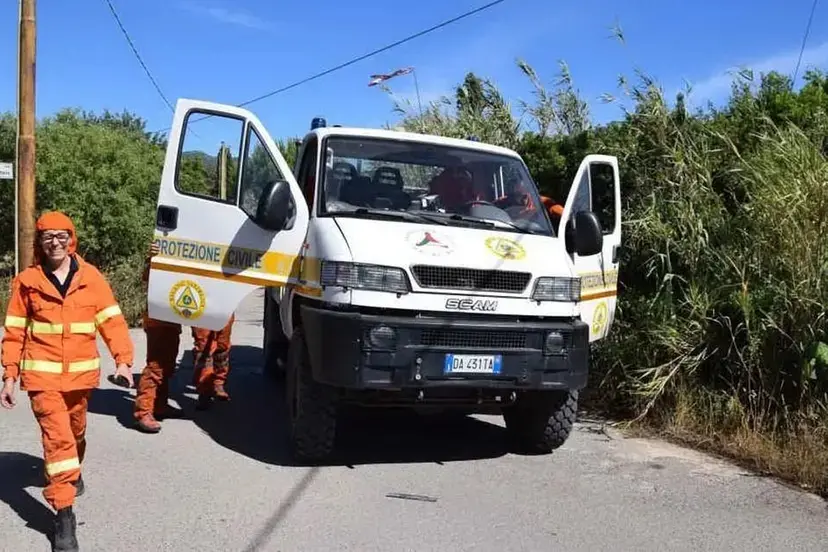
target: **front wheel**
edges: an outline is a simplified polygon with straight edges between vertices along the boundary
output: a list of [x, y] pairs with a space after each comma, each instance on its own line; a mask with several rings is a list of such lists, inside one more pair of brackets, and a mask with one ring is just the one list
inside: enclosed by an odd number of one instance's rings
[[294, 457], [300, 461], [318, 461], [329, 455], [334, 449], [338, 404], [337, 389], [319, 383], [314, 380], [309, 362], [302, 328], [298, 327], [294, 329], [289, 348], [286, 389], [291, 428], [291, 446]]
[[265, 375], [280, 381], [284, 376], [289, 344], [283, 333], [280, 316], [279, 304], [271, 298], [266, 290], [264, 296], [263, 337], [263, 351], [264, 371]]
[[503, 415], [507, 430], [522, 449], [537, 453], [549, 453], [562, 446], [569, 437], [576, 421], [579, 395], [578, 391], [551, 391], [549, 392], [532, 392], [520, 397], [515, 405], [503, 408]]

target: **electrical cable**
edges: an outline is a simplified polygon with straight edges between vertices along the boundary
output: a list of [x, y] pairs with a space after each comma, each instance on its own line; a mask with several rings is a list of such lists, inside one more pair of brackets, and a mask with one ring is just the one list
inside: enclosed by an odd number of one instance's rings
[[812, 6], [806, 27], [801, 47], [796, 66], [791, 84], [795, 84], [798, 74], [806, 46], [815, 12], [818, 2], [818, 0], [814, 0]]
[[144, 62], [132, 40], [122, 23], [115, 8], [110, 0], [104, 0], [108, 6], [115, 20], [133, 52], [142, 67], [158, 93], [169, 108], [174, 113], [175, 110], [172, 104], [166, 97], [147, 66]]
[[[237, 105], [237, 107], [243, 107], [292, 89], [364, 60], [447, 26], [453, 23], [474, 15], [501, 3], [506, 0], [495, 0], [486, 4], [411, 35], [340, 64], [280, 88], [253, 98]], [[206, 116], [189, 121], [190, 124], [213, 117], [213, 115]], [[169, 131], [170, 127], [155, 132], [159, 133]]]

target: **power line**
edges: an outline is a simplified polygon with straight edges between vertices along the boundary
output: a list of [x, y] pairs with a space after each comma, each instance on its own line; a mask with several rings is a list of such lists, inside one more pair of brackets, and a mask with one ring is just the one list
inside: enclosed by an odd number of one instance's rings
[[108, 6], [115, 20], [132, 50], [135, 56], [139, 62], [158, 93], [171, 110], [174, 114], [174, 108], [172, 104], [163, 93], [160, 87], [141, 57], [128, 33], [124, 27], [111, 1], [109, 0], [104, 0]]
[[812, 6], [806, 27], [800, 51], [797, 62], [792, 81], [792, 85], [795, 84], [806, 45], [817, 5], [819, 0], [814, 0]]
[[[506, 0], [495, 0], [486, 4], [428, 28], [355, 58], [288, 85], [246, 101], [236, 106], [243, 107], [289, 90], [364, 60], [430, 33], [456, 22], [481, 12], [505, 1]], [[193, 123], [212, 117], [214, 115], [208, 115], [191, 121]], [[170, 126], [162, 130], [156, 132], [164, 132], [170, 129]]]

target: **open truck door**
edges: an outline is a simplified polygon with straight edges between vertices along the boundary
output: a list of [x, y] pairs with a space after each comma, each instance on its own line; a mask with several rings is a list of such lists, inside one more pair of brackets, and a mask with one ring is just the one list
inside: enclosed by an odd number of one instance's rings
[[[573, 260], [578, 275], [581, 279], [581, 319], [590, 326], [590, 342], [605, 338], [614, 320], [617, 300], [617, 283], [619, 264], [619, 251], [621, 243], [621, 216], [620, 183], [617, 157], [602, 155], [588, 155], [582, 161], [569, 192], [559, 226], [560, 232], [565, 235], [567, 251]], [[589, 211], [595, 214], [601, 227], [602, 241], [600, 252], [583, 256], [574, 251], [571, 238], [575, 233], [575, 226], [578, 212]]]
[[161, 253], [152, 258], [148, 289], [148, 313], [151, 318], [214, 330], [221, 329], [244, 298], [254, 289], [265, 286], [281, 286], [297, 282], [299, 255], [306, 236], [308, 221], [308, 208], [292, 172], [273, 140], [256, 117], [242, 108], [208, 102], [183, 99], [177, 102], [167, 147], [157, 205], [155, 238]]

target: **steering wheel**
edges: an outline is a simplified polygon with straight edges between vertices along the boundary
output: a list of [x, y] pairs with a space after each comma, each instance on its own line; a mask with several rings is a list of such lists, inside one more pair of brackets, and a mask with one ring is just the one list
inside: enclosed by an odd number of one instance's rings
[[473, 200], [466, 202], [463, 204], [463, 208], [472, 207], [470, 206], [477, 205], [486, 205], [498, 208], [495, 204], [488, 201], [482, 200]]

